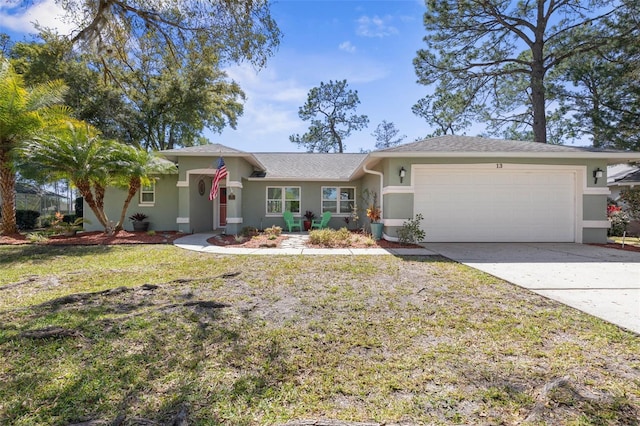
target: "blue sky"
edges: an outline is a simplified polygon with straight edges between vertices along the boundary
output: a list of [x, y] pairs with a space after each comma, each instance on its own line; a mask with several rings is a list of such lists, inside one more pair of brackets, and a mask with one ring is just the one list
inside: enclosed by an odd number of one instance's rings
[[[368, 115], [370, 121], [368, 129], [353, 133], [345, 142], [347, 152], [357, 152], [361, 149], [374, 149], [375, 139], [371, 134], [382, 120], [393, 122], [408, 143], [433, 131], [426, 122], [411, 112], [412, 105], [427, 93], [427, 88], [416, 83], [416, 77], [412, 62], [418, 49], [423, 47], [424, 28], [421, 22], [425, 8], [423, 0], [378, 0], [356, 1], [280, 0], [272, 4], [272, 14], [284, 35], [280, 46], [265, 68], [258, 70], [247, 64], [233, 66], [226, 70], [229, 76], [239, 83], [247, 96], [244, 115], [240, 118], [236, 130], [228, 129], [221, 134], [206, 132], [206, 136], [212, 141], [245, 151], [262, 152], [303, 151], [288, 140], [290, 134], [306, 132], [309, 125], [298, 118], [298, 109], [305, 103], [309, 90], [323, 82], [346, 79], [350, 89], [357, 90], [361, 102], [356, 113]], [[35, 5], [25, 10], [22, 0], [10, 0], [0, 6], [0, 31], [8, 32], [18, 40], [34, 31], [30, 22], [37, 21], [46, 26], [58, 28], [62, 33], [69, 29], [57, 16], [54, 0], [34, 1]]]

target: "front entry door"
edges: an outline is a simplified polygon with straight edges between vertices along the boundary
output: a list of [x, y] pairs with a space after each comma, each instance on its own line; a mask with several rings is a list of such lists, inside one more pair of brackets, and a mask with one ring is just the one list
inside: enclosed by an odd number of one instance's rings
[[220, 227], [226, 227], [227, 211], [227, 191], [226, 187], [219, 188], [219, 223]]

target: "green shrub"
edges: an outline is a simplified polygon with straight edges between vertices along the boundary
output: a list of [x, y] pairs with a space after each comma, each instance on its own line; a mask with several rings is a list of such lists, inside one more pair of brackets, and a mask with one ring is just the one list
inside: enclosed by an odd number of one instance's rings
[[250, 237], [257, 236], [259, 232], [257, 228], [250, 226], [246, 226], [242, 228], [240, 232], [240, 236], [245, 237]]
[[266, 228], [264, 231], [265, 234], [270, 237], [275, 237], [280, 236], [282, 232], [282, 228], [279, 226], [274, 225], [269, 228]]
[[39, 211], [31, 210], [16, 210], [16, 222], [19, 229], [28, 230], [34, 229], [37, 224], [37, 220], [40, 215]]
[[397, 231], [397, 235], [400, 242], [404, 244], [414, 244], [425, 240], [425, 232], [421, 229], [420, 225], [420, 221], [423, 220], [423, 216], [421, 214], [417, 214], [414, 219], [409, 219], [408, 221], [404, 222], [402, 227]]
[[312, 230], [309, 234], [309, 241], [313, 244], [325, 247], [344, 247], [350, 245], [352, 238], [351, 232], [345, 227], [344, 227], [337, 231], [329, 228], [318, 230]]
[[611, 213], [608, 218], [611, 225], [608, 231], [608, 236], [623, 236], [625, 232], [630, 221], [629, 215], [624, 211], [620, 210]]

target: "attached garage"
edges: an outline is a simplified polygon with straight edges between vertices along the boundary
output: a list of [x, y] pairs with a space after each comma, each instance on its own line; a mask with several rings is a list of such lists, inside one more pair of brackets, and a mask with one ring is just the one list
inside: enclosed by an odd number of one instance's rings
[[574, 167], [566, 167], [492, 163], [484, 164], [414, 165], [412, 170], [414, 193], [414, 214], [421, 213], [424, 217], [422, 224], [429, 242], [576, 242], [578, 212], [582, 207], [577, 204], [582, 195], [577, 193], [578, 169]]

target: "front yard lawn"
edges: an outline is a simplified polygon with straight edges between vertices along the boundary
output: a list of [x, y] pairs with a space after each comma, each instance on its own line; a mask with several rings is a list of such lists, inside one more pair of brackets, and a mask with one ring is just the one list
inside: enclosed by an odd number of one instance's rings
[[170, 424], [185, 418], [188, 424], [263, 425], [314, 419], [405, 424], [475, 424], [638, 425], [640, 414], [640, 337], [632, 333], [469, 268], [437, 257], [349, 256], [216, 256], [181, 250], [172, 246], [114, 246], [60, 247], [31, 245], [0, 248], [0, 425], [62, 425], [92, 421], [96, 424]]

